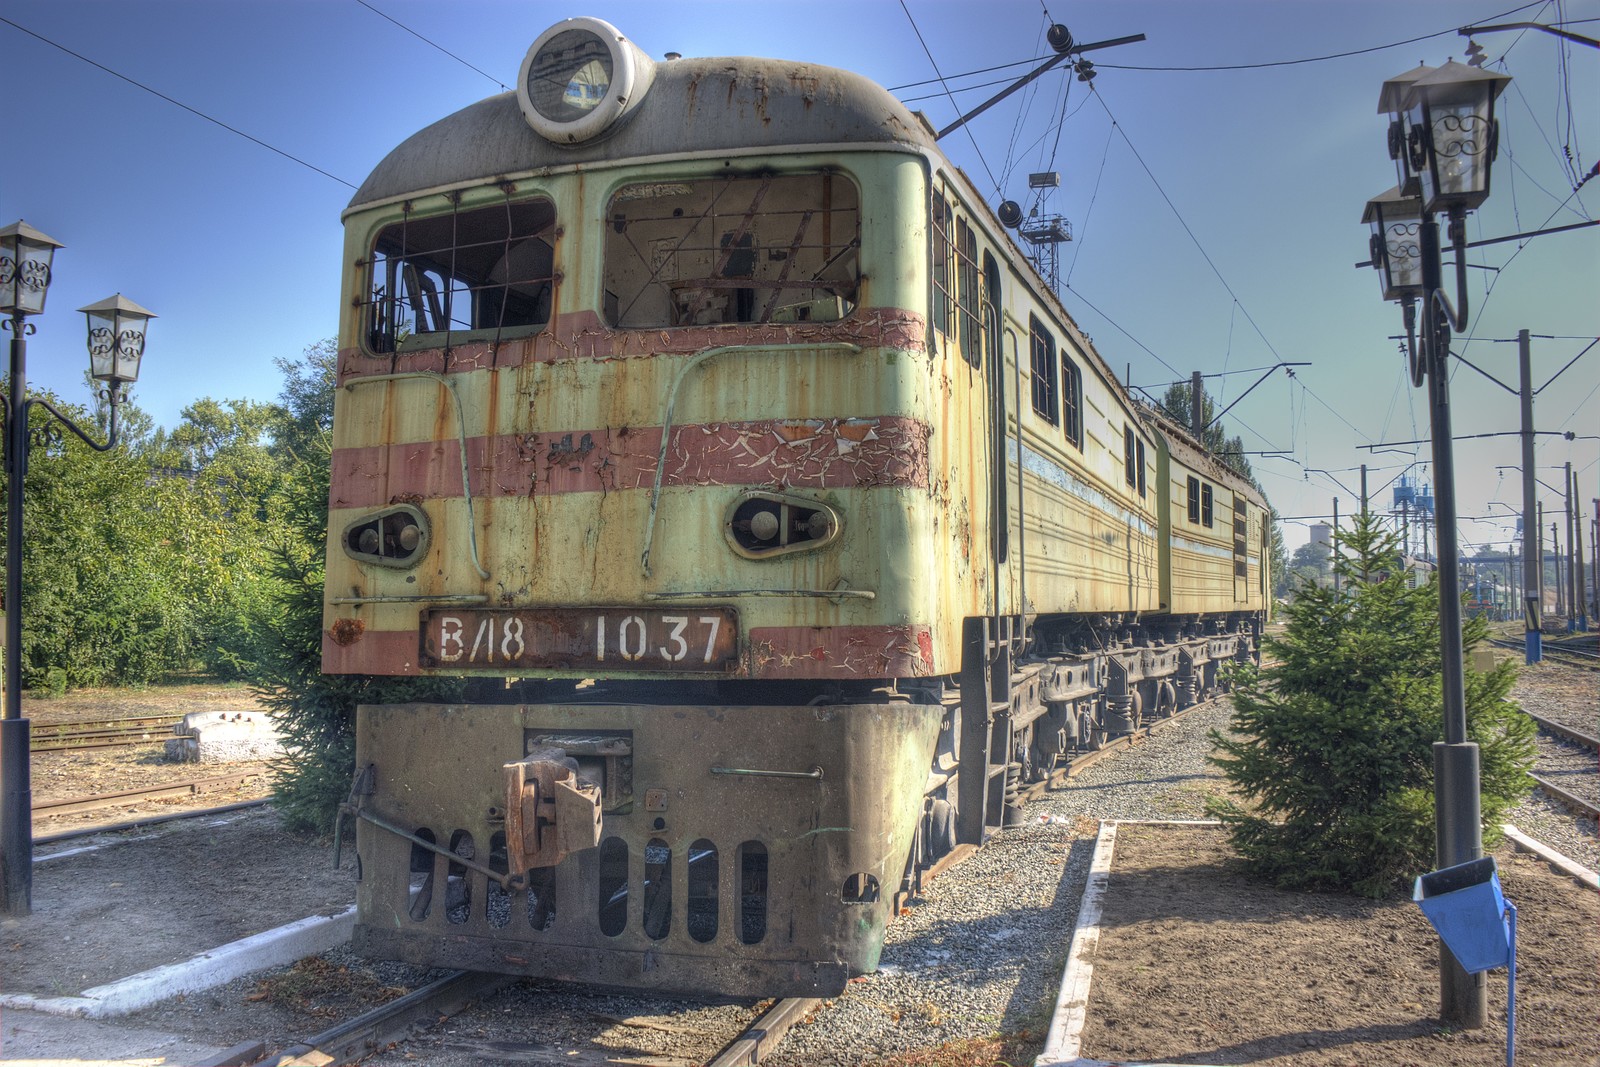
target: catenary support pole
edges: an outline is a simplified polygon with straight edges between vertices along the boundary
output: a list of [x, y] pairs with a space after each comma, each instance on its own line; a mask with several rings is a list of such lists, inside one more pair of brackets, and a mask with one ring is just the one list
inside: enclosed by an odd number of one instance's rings
[[1333, 500], [1333, 526], [1331, 538], [1333, 590], [1336, 594], [1340, 591], [1341, 583], [1340, 572], [1338, 566], [1340, 551], [1339, 535], [1340, 531], [1339, 522], [1339, 500], [1336, 496]]
[[1566, 503], [1566, 532], [1569, 555], [1568, 566], [1568, 631], [1585, 631], [1587, 627], [1584, 604], [1585, 592], [1583, 577], [1581, 526], [1577, 509], [1577, 492], [1571, 462], [1565, 464], [1564, 484]]
[[1530, 665], [1542, 660], [1542, 561], [1540, 556], [1534, 452], [1533, 393], [1531, 369], [1531, 333], [1524, 328], [1518, 334], [1520, 383], [1521, 441], [1523, 486], [1523, 584], [1525, 639], [1525, 663]]
[[1192, 433], [1197, 443], [1204, 445], [1204, 430], [1205, 426], [1204, 409], [1204, 392], [1203, 377], [1201, 371], [1193, 371], [1191, 378], [1191, 427]]
[[1567, 615], [1566, 594], [1566, 584], [1563, 577], [1563, 559], [1557, 523], [1553, 520], [1550, 524], [1551, 540], [1551, 555], [1554, 567], [1554, 582], [1556, 594], [1556, 612], [1559, 617]]

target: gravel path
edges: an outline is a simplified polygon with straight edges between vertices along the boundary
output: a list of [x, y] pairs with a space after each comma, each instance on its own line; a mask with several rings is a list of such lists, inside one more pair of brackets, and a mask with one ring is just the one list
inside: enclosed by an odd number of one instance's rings
[[826, 1067], [862, 1064], [864, 1049], [880, 1056], [1003, 1032], [1029, 1031], [1042, 1049], [1101, 819], [1186, 819], [1203, 817], [1205, 786], [1215, 771], [1206, 763], [1208, 730], [1225, 727], [1231, 708], [1223, 700], [1160, 731], [1137, 746], [1100, 763], [1026, 809], [1028, 824], [998, 833], [979, 853], [929, 885], [922, 900], [890, 928], [879, 972], [856, 982], [809, 1026], [793, 1029], [769, 1063], [777, 1067]]
[[[1526, 710], [1594, 735], [1600, 717], [1600, 673], [1547, 660], [1535, 666], [1523, 668], [1510, 696]], [[1577, 816], [1537, 791], [1510, 813], [1509, 820], [1523, 832], [1593, 870], [1600, 870], [1600, 848], [1596, 820]], [[1536, 772], [1550, 778], [1555, 784], [1592, 801], [1600, 793], [1600, 765], [1596, 754], [1570, 743], [1552, 740], [1541, 734]]]

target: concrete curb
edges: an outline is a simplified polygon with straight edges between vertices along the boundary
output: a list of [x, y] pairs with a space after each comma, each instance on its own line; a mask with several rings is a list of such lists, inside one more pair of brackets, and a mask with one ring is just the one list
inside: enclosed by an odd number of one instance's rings
[[251, 936], [198, 955], [185, 962], [156, 968], [67, 997], [47, 997], [30, 994], [0, 994], [0, 1007], [90, 1018], [105, 1018], [128, 1014], [170, 997], [210, 989], [247, 974], [288, 963], [348, 942], [356, 919], [354, 906], [334, 916], [314, 916]]
[[1555, 851], [1522, 833], [1513, 824], [1502, 824], [1502, 831], [1518, 850], [1538, 855], [1553, 867], [1570, 876], [1592, 889], [1600, 890], [1600, 874]]

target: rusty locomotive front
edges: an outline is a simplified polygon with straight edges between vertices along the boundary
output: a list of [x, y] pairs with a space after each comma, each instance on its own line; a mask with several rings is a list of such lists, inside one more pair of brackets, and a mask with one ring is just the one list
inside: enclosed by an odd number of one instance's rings
[[963, 176], [941, 154], [925, 121], [859, 75], [805, 64], [746, 58], [651, 60], [604, 21], [579, 18], [552, 26], [529, 49], [516, 91], [479, 102], [413, 135], [378, 165], [347, 210], [325, 605], [324, 669], [330, 673], [467, 676], [468, 702], [362, 707], [358, 719], [358, 948], [412, 962], [684, 991], [826, 996], [875, 966], [895, 900], [927, 867], [1014, 817], [1016, 790], [1066, 754], [1202, 699], [1219, 685], [1219, 665], [1255, 655], [1267, 589], [1265, 501], [1170, 422], [1132, 401]]

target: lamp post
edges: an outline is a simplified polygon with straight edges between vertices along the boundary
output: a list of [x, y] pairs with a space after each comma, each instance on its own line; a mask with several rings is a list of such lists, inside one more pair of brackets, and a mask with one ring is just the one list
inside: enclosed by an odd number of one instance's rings
[[[1364, 220], [1373, 225], [1373, 250], [1386, 300], [1399, 300], [1404, 306], [1413, 384], [1429, 390], [1432, 450], [1436, 485], [1436, 545], [1440, 598], [1444, 740], [1434, 744], [1436, 851], [1440, 868], [1466, 863], [1482, 856], [1479, 751], [1468, 739], [1465, 701], [1455, 482], [1453, 462], [1448, 363], [1451, 334], [1467, 325], [1465, 216], [1488, 197], [1490, 170], [1498, 145], [1493, 103], [1511, 78], [1452, 61], [1438, 68], [1419, 67], [1384, 83], [1378, 110], [1391, 116], [1388, 141], [1400, 185], [1368, 202]], [[1468, 975], [1441, 940], [1441, 1021], [1465, 1028], [1482, 1028], [1488, 1012], [1483, 974]], [[1443, 289], [1440, 238], [1436, 214], [1446, 213], [1456, 269], [1454, 304]], [[1416, 323], [1414, 309], [1420, 303], [1421, 321]]]
[[[42, 313], [50, 281], [53, 254], [61, 244], [20, 221], [0, 230], [0, 314], [11, 331], [9, 381], [0, 403], [5, 429], [4, 468], [7, 482], [5, 602], [4, 712], [0, 722], [0, 914], [16, 918], [31, 914], [32, 837], [31, 833], [30, 724], [21, 714], [22, 556], [24, 486], [30, 445], [34, 439], [57, 438], [62, 426], [97, 451], [109, 451], [117, 442], [117, 411], [127, 385], [137, 380], [147, 323], [154, 315], [120, 294], [79, 310], [87, 315], [91, 376], [104, 385], [100, 395], [109, 405], [109, 438], [100, 445], [47, 401], [26, 396], [26, 336], [36, 330], [26, 317]], [[40, 427], [30, 429], [29, 410], [37, 405], [48, 413]]]

